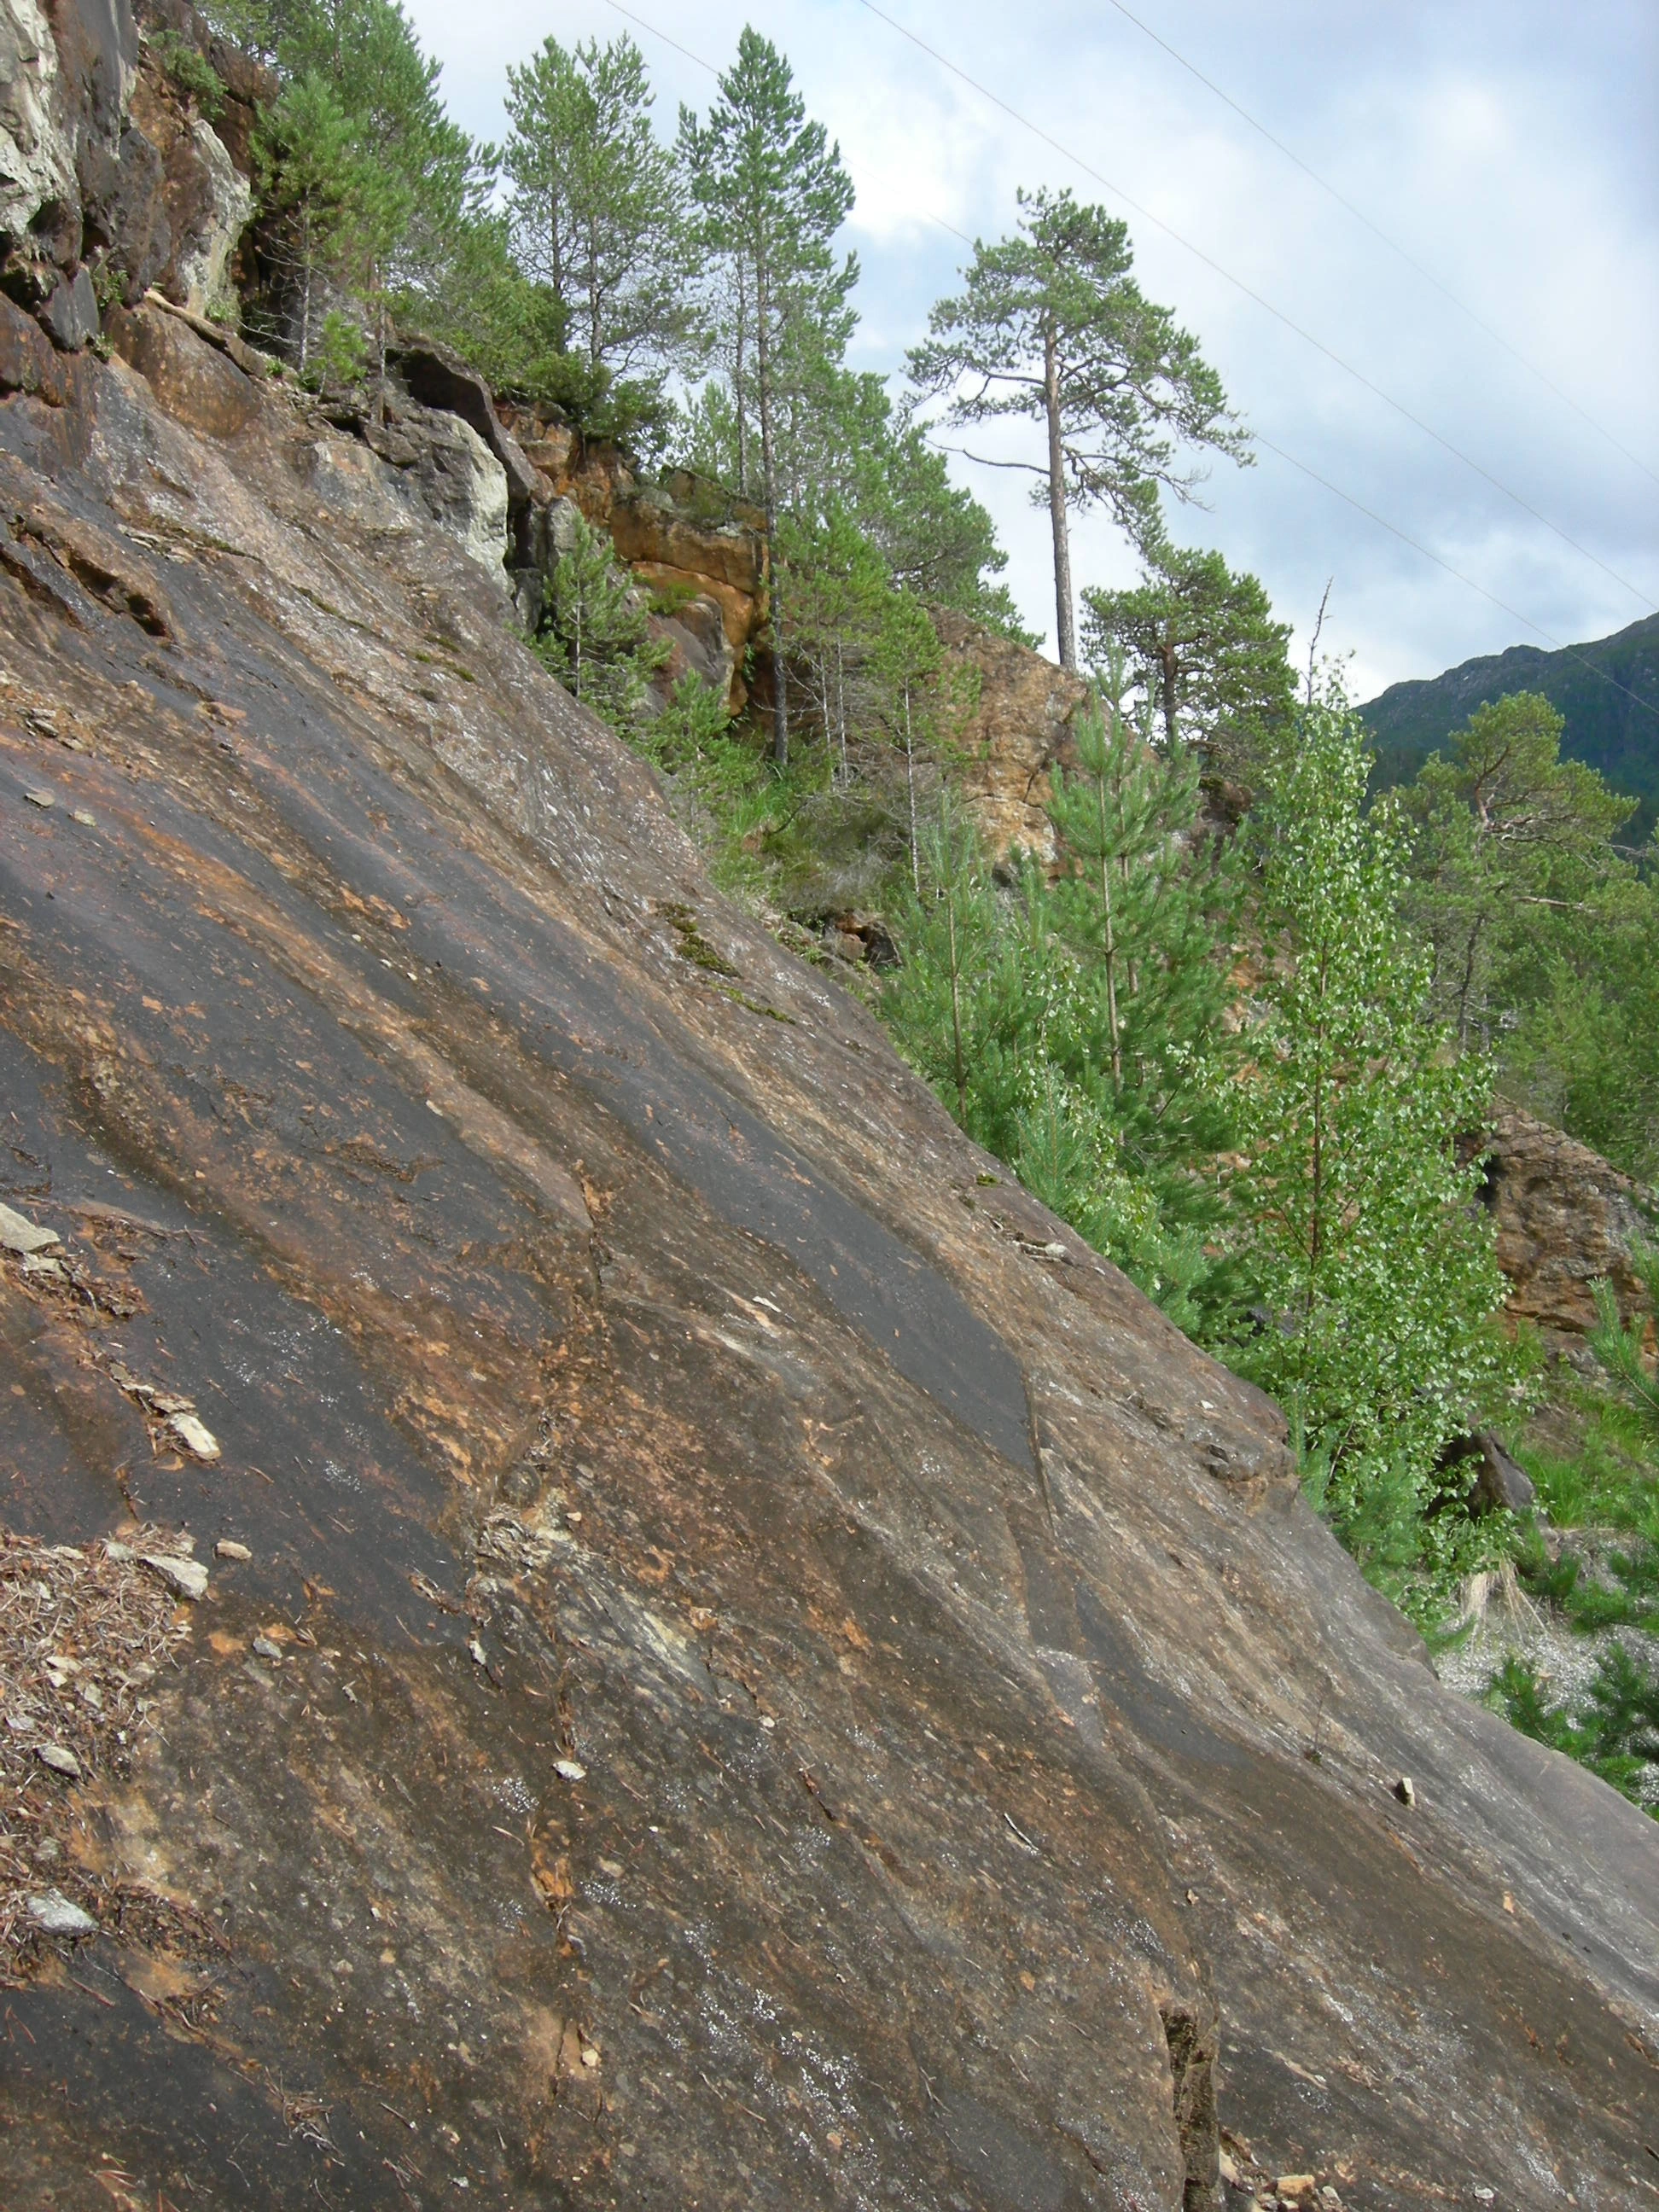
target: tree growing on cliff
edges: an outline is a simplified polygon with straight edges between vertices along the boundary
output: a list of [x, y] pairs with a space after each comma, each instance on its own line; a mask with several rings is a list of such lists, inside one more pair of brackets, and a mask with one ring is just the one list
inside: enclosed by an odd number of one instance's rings
[[[1339, 1521], [1374, 1490], [1409, 1488], [1421, 1516], [1438, 1501], [1437, 1462], [1447, 1440], [1495, 1408], [1508, 1370], [1491, 1318], [1504, 1300], [1489, 1218], [1478, 1203], [1480, 1163], [1458, 1160], [1458, 1135], [1483, 1126], [1490, 1106], [1490, 1066], [1457, 1052], [1430, 1013], [1428, 963], [1403, 926], [1404, 848], [1393, 808], [1363, 806], [1370, 763], [1361, 725], [1334, 684], [1299, 711], [1295, 741], [1280, 757], [1256, 827], [1261, 905], [1268, 954], [1246, 1079], [1240, 1085], [1241, 1145], [1251, 1162], [1246, 1256], [1263, 1319], [1243, 1363], [1287, 1408], [1331, 1470], [1327, 1497]], [[1449, 1543], [1462, 1523], [1455, 1511], [1419, 1524], [1425, 1543]]]
[[853, 187], [822, 125], [808, 120], [787, 61], [769, 42], [745, 27], [734, 65], [720, 76], [718, 98], [702, 125], [689, 110], [682, 111], [680, 142], [708, 246], [724, 263], [723, 311], [732, 338], [733, 397], [740, 418], [746, 411], [751, 345], [754, 407], [759, 434], [761, 490], [772, 565], [775, 656], [774, 758], [782, 767], [789, 757], [789, 685], [784, 624], [787, 580], [775, 556], [784, 483], [780, 466], [780, 429], [789, 392], [823, 362], [838, 362], [852, 322], [848, 301], [858, 274], [854, 258], [838, 258], [833, 241], [853, 204]]
[[1146, 547], [1141, 581], [1127, 590], [1088, 589], [1084, 593], [1084, 656], [1092, 665], [1103, 666], [1115, 649], [1126, 654], [1134, 690], [1157, 720], [1166, 750], [1181, 742], [1200, 749], [1207, 765], [1250, 783], [1260, 775], [1268, 754], [1289, 726], [1296, 685], [1287, 657], [1289, 627], [1274, 620], [1267, 592], [1255, 575], [1231, 571], [1220, 553], [1177, 548], [1160, 533]]
[[1034, 500], [1049, 509], [1055, 583], [1057, 649], [1063, 667], [1078, 665], [1069, 543], [1069, 510], [1103, 502], [1138, 544], [1155, 529], [1158, 489], [1190, 498], [1200, 476], [1185, 455], [1208, 449], [1245, 461], [1247, 440], [1215, 374], [1169, 310], [1147, 301], [1133, 279], [1127, 228], [1071, 192], [1020, 192], [1018, 234], [989, 246], [979, 241], [961, 294], [937, 302], [930, 316], [930, 339], [908, 355], [910, 378], [923, 398], [945, 399], [945, 422], [963, 428], [1009, 417], [1042, 423], [1047, 438], [1043, 461], [991, 460], [1036, 476]]
[[1228, 931], [1239, 902], [1237, 853], [1212, 854], [1195, 835], [1200, 790], [1196, 761], [1178, 744], [1160, 752], [1125, 711], [1126, 666], [1115, 653], [1076, 726], [1076, 769], [1054, 768], [1048, 811], [1061, 867], [1050, 895], [1058, 930], [1085, 962], [1100, 1006], [1099, 1069], [1124, 1165], [1156, 1190], [1165, 1217], [1213, 1226], [1218, 1212], [1211, 1162], [1229, 1143], [1232, 1085], [1222, 1079], [1227, 1053]]
[[623, 738], [636, 738], [644, 726], [649, 678], [668, 657], [668, 648], [654, 639], [638, 592], [616, 568], [611, 540], [578, 515], [550, 576], [543, 624], [536, 640], [537, 653], [578, 700], [592, 708]]
[[692, 270], [684, 183], [674, 155], [654, 135], [644, 58], [624, 34], [605, 46], [592, 39], [568, 51], [550, 36], [528, 62], [508, 70], [509, 132], [502, 161], [509, 186], [508, 220], [514, 252], [524, 274], [547, 289], [561, 342], [583, 356], [595, 395], [611, 379], [659, 380], [666, 368], [684, 358], [696, 332], [690, 286]]
[[276, 257], [280, 276], [301, 296], [289, 302], [301, 327], [309, 332], [319, 285], [356, 307], [381, 369], [394, 307], [399, 301], [440, 293], [450, 276], [456, 246], [484, 216], [483, 201], [493, 176], [490, 157], [447, 118], [438, 88], [439, 64], [424, 53], [398, 0], [288, 0], [270, 9], [265, 21], [285, 88], [261, 130], [262, 195], [280, 244]]

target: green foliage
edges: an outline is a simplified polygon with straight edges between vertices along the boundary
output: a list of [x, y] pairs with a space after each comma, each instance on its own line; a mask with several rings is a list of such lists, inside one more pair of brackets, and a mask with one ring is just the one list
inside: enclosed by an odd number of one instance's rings
[[422, 55], [410, 25], [395, 0], [301, 0], [270, 19], [284, 89], [261, 124], [256, 148], [267, 252], [280, 282], [279, 327], [269, 335], [285, 343], [303, 374], [325, 313], [352, 307], [363, 322], [379, 363], [396, 302], [440, 293], [457, 244], [477, 219], [491, 174], [489, 161], [446, 117], [437, 89], [438, 64]]
[[368, 353], [364, 335], [355, 321], [336, 310], [329, 310], [309, 353], [309, 358], [302, 374], [307, 382], [316, 386], [356, 386], [362, 381], [368, 368]]
[[568, 51], [550, 36], [527, 64], [509, 70], [509, 131], [502, 162], [510, 189], [507, 223], [517, 266], [546, 298], [555, 351], [571, 348], [586, 362], [591, 392], [584, 412], [591, 419], [601, 398], [618, 386], [630, 388], [629, 404], [642, 419], [665, 416], [664, 373], [694, 356], [698, 332], [690, 284], [693, 264], [684, 179], [672, 153], [657, 140], [650, 123], [652, 96], [639, 48], [624, 34], [603, 47], [592, 39]]
[[1362, 810], [1369, 763], [1359, 725], [1334, 687], [1302, 710], [1295, 742], [1275, 772], [1257, 835], [1269, 961], [1241, 1105], [1243, 1148], [1251, 1159], [1249, 1264], [1262, 1324], [1240, 1356], [1253, 1376], [1291, 1408], [1313, 1448], [1330, 1455], [1330, 1498], [1338, 1520], [1361, 1508], [1377, 1484], [1408, 1476], [1423, 1516], [1443, 1503], [1437, 1464], [1448, 1440], [1500, 1407], [1514, 1366], [1490, 1320], [1504, 1300], [1489, 1218], [1476, 1203], [1480, 1163], [1458, 1163], [1456, 1137], [1485, 1121], [1491, 1077], [1478, 1057], [1456, 1057], [1427, 1009], [1428, 965], [1403, 928], [1403, 844], [1391, 809]]
[[1659, 614], [1650, 613], [1612, 636], [1553, 651], [1527, 645], [1468, 661], [1433, 679], [1396, 684], [1361, 709], [1376, 747], [1378, 780], [1386, 786], [1410, 781], [1425, 759], [1480, 705], [1522, 690], [1542, 694], [1565, 720], [1564, 752], [1595, 769], [1609, 785], [1638, 802], [1626, 842], [1638, 848], [1653, 836], [1659, 811], [1659, 747], [1655, 746], [1653, 702], [1659, 694]]
[[210, 63], [192, 43], [169, 28], [161, 28], [149, 34], [148, 42], [173, 84], [208, 122], [216, 120], [222, 109], [224, 88]]
[[1561, 719], [1540, 695], [1518, 694], [1480, 708], [1451, 743], [1449, 758], [1436, 753], [1424, 766], [1404, 802], [1413, 827], [1411, 918], [1432, 953], [1431, 983], [1437, 1006], [1466, 1042], [1513, 1026], [1525, 1007], [1541, 995], [1553, 938], [1578, 935], [1619, 909], [1633, 872], [1613, 854], [1609, 839], [1630, 809], [1590, 769], [1559, 757]]
[[1659, 1770], [1659, 1670], [1644, 1665], [1616, 1639], [1600, 1656], [1596, 1673], [1580, 1701], [1550, 1703], [1546, 1683], [1523, 1659], [1511, 1656], [1495, 1676], [1489, 1702], [1522, 1732], [1579, 1761], [1659, 1819], [1659, 1800], [1654, 1780]]
[[1659, 854], [1650, 854], [1639, 871], [1613, 855], [1621, 874], [1575, 910], [1541, 913], [1528, 990], [1499, 1041], [1507, 1085], [1523, 1103], [1599, 1151], [1626, 1172], [1650, 1182], [1659, 1181]]
[[577, 515], [568, 547], [562, 552], [550, 576], [543, 625], [535, 642], [539, 656], [579, 701], [589, 706], [624, 738], [637, 738], [646, 721], [649, 679], [667, 658], [668, 647], [652, 638], [649, 616], [630, 583], [615, 569], [611, 541]]
[[1183, 743], [1200, 750], [1207, 767], [1254, 787], [1289, 731], [1295, 688], [1286, 654], [1289, 628], [1273, 619], [1266, 592], [1255, 576], [1231, 571], [1221, 554], [1176, 548], [1160, 535], [1147, 549], [1140, 583], [1126, 591], [1085, 591], [1085, 657], [1100, 667], [1115, 650], [1124, 654], [1143, 708], [1158, 717], [1165, 746]]
[[1624, 1326], [1617, 1297], [1611, 1285], [1602, 1280], [1593, 1286], [1599, 1322], [1587, 1341], [1608, 1378], [1634, 1411], [1650, 1447], [1659, 1447], [1659, 1381], [1644, 1348], [1648, 1332], [1659, 1320], [1659, 1246], [1638, 1241], [1630, 1257], [1648, 1292], [1649, 1313]]
[[781, 617], [787, 600], [785, 571], [775, 555], [777, 526], [787, 486], [780, 445], [786, 420], [811, 420], [819, 391], [834, 380], [854, 319], [848, 303], [859, 271], [854, 257], [838, 258], [833, 242], [853, 204], [853, 187], [822, 125], [807, 119], [787, 62], [768, 40], [746, 26], [733, 66], [719, 79], [719, 95], [702, 125], [689, 109], [681, 112], [680, 151], [702, 217], [700, 243], [715, 263], [709, 293], [711, 319], [726, 362], [738, 447], [738, 489], [747, 493], [750, 479], [749, 422], [759, 429], [759, 486], [773, 558], [774, 756], [781, 768], [788, 762], [790, 696], [787, 641]]
[[1185, 762], [1164, 760], [1129, 729], [1113, 701], [1079, 729], [1079, 773], [1056, 778], [1052, 811], [1063, 868], [1054, 887], [1028, 862], [1012, 899], [995, 890], [967, 817], [945, 787], [918, 842], [915, 891], [899, 918], [902, 963], [889, 985], [884, 1008], [902, 1048], [972, 1134], [1194, 1334], [1216, 1338], [1230, 1328], [1231, 1262], [1210, 1240], [1225, 1207], [1214, 1158], [1230, 1131], [1221, 1018], [1226, 968], [1216, 926], [1235, 895], [1228, 876], [1182, 843], [1195, 808], [1195, 780]]
[[1133, 277], [1127, 226], [1070, 194], [1021, 191], [1018, 234], [991, 246], [978, 242], [961, 295], [939, 301], [930, 313], [930, 338], [908, 356], [912, 382], [923, 398], [945, 399], [945, 421], [959, 428], [1011, 416], [1043, 424], [1048, 435], [1045, 460], [1030, 464], [1035, 503], [1048, 505], [1054, 530], [1060, 659], [1075, 666], [1066, 510], [1101, 503], [1138, 543], [1149, 544], [1156, 533], [1159, 489], [1181, 500], [1192, 496], [1199, 472], [1186, 455], [1211, 449], [1243, 459], [1247, 442], [1215, 374], [1169, 311], [1147, 300]]

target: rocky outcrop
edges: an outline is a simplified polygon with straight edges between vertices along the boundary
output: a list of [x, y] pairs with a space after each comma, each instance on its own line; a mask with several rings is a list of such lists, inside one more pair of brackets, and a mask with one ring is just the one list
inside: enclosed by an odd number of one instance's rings
[[569, 426], [532, 407], [507, 404], [501, 419], [546, 488], [543, 498], [554, 505], [520, 556], [544, 573], [556, 557], [562, 515], [574, 510], [611, 536], [619, 561], [653, 597], [657, 631], [671, 651], [658, 683], [663, 690], [689, 671], [722, 694], [734, 715], [747, 704], [750, 658], [763, 645], [769, 612], [763, 516], [685, 470], [670, 471], [659, 483], [641, 484], [624, 454], [603, 441], [586, 441]]
[[1018, 847], [1048, 863], [1055, 857], [1053, 831], [1046, 811], [1053, 766], [1073, 763], [1073, 720], [1087, 691], [1081, 680], [1029, 648], [983, 628], [964, 617], [940, 608], [933, 614], [951, 678], [962, 696], [964, 709], [951, 735], [962, 757], [961, 780], [988, 850], [999, 863]]
[[1496, 1218], [1498, 1261], [1509, 1282], [1508, 1312], [1536, 1326], [1548, 1340], [1581, 1340], [1597, 1322], [1592, 1285], [1601, 1279], [1613, 1284], [1626, 1320], [1646, 1310], [1645, 1290], [1630, 1260], [1632, 1242], [1653, 1237], [1656, 1213], [1654, 1197], [1580, 1142], [1517, 1109], [1503, 1107], [1486, 1142], [1488, 1150], [1483, 1198]]
[[133, 118], [161, 158], [167, 217], [166, 256], [153, 280], [171, 301], [198, 315], [234, 319], [231, 264], [254, 207], [249, 178], [239, 171], [214, 125], [179, 96], [153, 58], [138, 77], [132, 104]]
[[61, 0], [48, 12], [33, 0], [0, 0], [0, 283], [11, 298], [34, 313], [58, 350], [73, 354], [100, 334], [103, 310], [117, 300], [131, 307], [155, 283], [177, 304], [199, 314], [223, 312], [230, 303], [229, 268], [252, 204], [248, 177], [254, 112], [272, 88], [264, 71], [217, 40], [183, 0], [154, 0], [144, 10], [145, 29], [195, 53], [220, 91], [212, 105], [225, 137], [170, 78], [158, 49], [143, 40], [128, 0]]

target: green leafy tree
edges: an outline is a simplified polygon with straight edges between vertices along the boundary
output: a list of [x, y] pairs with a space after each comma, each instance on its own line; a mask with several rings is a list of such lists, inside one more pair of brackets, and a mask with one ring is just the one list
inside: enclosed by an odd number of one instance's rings
[[1177, 548], [1159, 536], [1147, 550], [1140, 582], [1127, 590], [1090, 589], [1084, 592], [1084, 654], [1091, 665], [1102, 666], [1115, 649], [1125, 653], [1140, 702], [1158, 717], [1166, 748], [1181, 742], [1200, 749], [1208, 765], [1249, 782], [1258, 777], [1269, 751], [1288, 729], [1296, 690], [1287, 656], [1289, 626], [1274, 621], [1267, 592], [1255, 576], [1231, 571], [1221, 554]]
[[652, 130], [651, 94], [641, 52], [625, 34], [604, 46], [591, 40], [568, 51], [550, 36], [527, 64], [508, 69], [509, 133], [504, 150], [510, 234], [519, 266], [547, 293], [560, 345], [576, 347], [585, 359], [594, 394], [613, 379], [659, 380], [666, 368], [685, 358], [696, 329], [690, 294], [691, 261], [684, 186], [677, 161]]
[[1133, 1276], [1182, 1327], [1217, 1340], [1230, 1330], [1235, 1268], [1215, 1238], [1225, 1210], [1215, 1157], [1231, 1130], [1224, 1024], [1226, 958], [1214, 921], [1230, 906], [1233, 886], [1188, 843], [1197, 793], [1189, 767], [1164, 761], [1122, 721], [1097, 712], [1080, 735], [1079, 770], [1060, 779], [1053, 809], [1063, 870], [1054, 886], [1028, 858], [1012, 896], [997, 893], [958, 804], [946, 798], [939, 822], [924, 817], [917, 891], [899, 921], [903, 962], [889, 990], [888, 1010], [902, 1048], [977, 1139], [1012, 1167], [1024, 1183]]
[[1535, 1109], [1601, 1152], [1625, 1171], [1650, 1183], [1659, 1180], [1659, 858], [1658, 852], [1617, 886], [1617, 895], [1577, 902], [1566, 912], [1543, 911], [1547, 951], [1537, 966], [1537, 985], [1500, 1035], [1506, 1085]]
[[[833, 242], [853, 204], [852, 185], [822, 125], [808, 120], [787, 61], [769, 42], [745, 27], [734, 65], [720, 76], [718, 98], [702, 125], [689, 110], [681, 114], [681, 144], [708, 245], [721, 258], [728, 330], [735, 335], [733, 399], [741, 422], [749, 407], [748, 355], [752, 340], [754, 407], [759, 430], [761, 487], [768, 541], [774, 552], [786, 482], [781, 468], [780, 431], [789, 394], [823, 362], [838, 361], [852, 322], [847, 303], [858, 272], [854, 258], [837, 258]], [[772, 580], [775, 663], [773, 755], [781, 767], [789, 757], [789, 682], [782, 611], [784, 580], [775, 556]]]
[[[1456, 1054], [1429, 1011], [1429, 965], [1403, 926], [1404, 846], [1392, 808], [1363, 809], [1369, 762], [1361, 726], [1335, 685], [1309, 701], [1271, 783], [1258, 828], [1261, 908], [1268, 957], [1248, 1078], [1240, 1086], [1241, 1141], [1252, 1163], [1247, 1258], [1263, 1317], [1245, 1364], [1291, 1412], [1310, 1448], [1328, 1458], [1330, 1497], [1340, 1519], [1380, 1485], [1410, 1483], [1425, 1513], [1438, 1499], [1437, 1463], [1444, 1443], [1494, 1406], [1507, 1377], [1506, 1353], [1489, 1320], [1504, 1300], [1489, 1217], [1477, 1203], [1480, 1163], [1458, 1161], [1458, 1134], [1485, 1125], [1491, 1070], [1479, 1057]], [[1452, 1542], [1456, 1515], [1425, 1525], [1425, 1541]]]
[[1147, 300], [1133, 277], [1127, 228], [1097, 208], [1045, 190], [1021, 195], [1018, 234], [990, 246], [979, 242], [962, 292], [933, 307], [928, 341], [908, 355], [910, 375], [921, 395], [945, 399], [945, 420], [959, 428], [1007, 417], [1040, 422], [1047, 434], [1044, 461], [996, 463], [1027, 470], [1039, 479], [1033, 498], [1049, 508], [1055, 580], [1058, 649], [1062, 666], [1076, 668], [1077, 652], [1069, 544], [1069, 510], [1102, 502], [1139, 543], [1155, 528], [1158, 489], [1187, 499], [1199, 479], [1186, 454], [1209, 449], [1245, 459], [1246, 437], [1226, 403], [1219, 379], [1169, 311]]

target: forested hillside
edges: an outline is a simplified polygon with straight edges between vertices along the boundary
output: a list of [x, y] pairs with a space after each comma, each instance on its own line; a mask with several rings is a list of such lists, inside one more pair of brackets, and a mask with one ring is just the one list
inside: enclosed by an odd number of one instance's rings
[[1443, 749], [1447, 735], [1481, 704], [1522, 690], [1544, 696], [1564, 720], [1562, 749], [1565, 756], [1594, 768], [1614, 790], [1630, 796], [1635, 807], [1619, 835], [1633, 847], [1647, 841], [1659, 816], [1659, 615], [1649, 615], [1609, 637], [1552, 652], [1528, 644], [1468, 660], [1434, 678], [1397, 683], [1360, 708], [1376, 750], [1376, 781], [1384, 787], [1408, 782], [1431, 752]]

